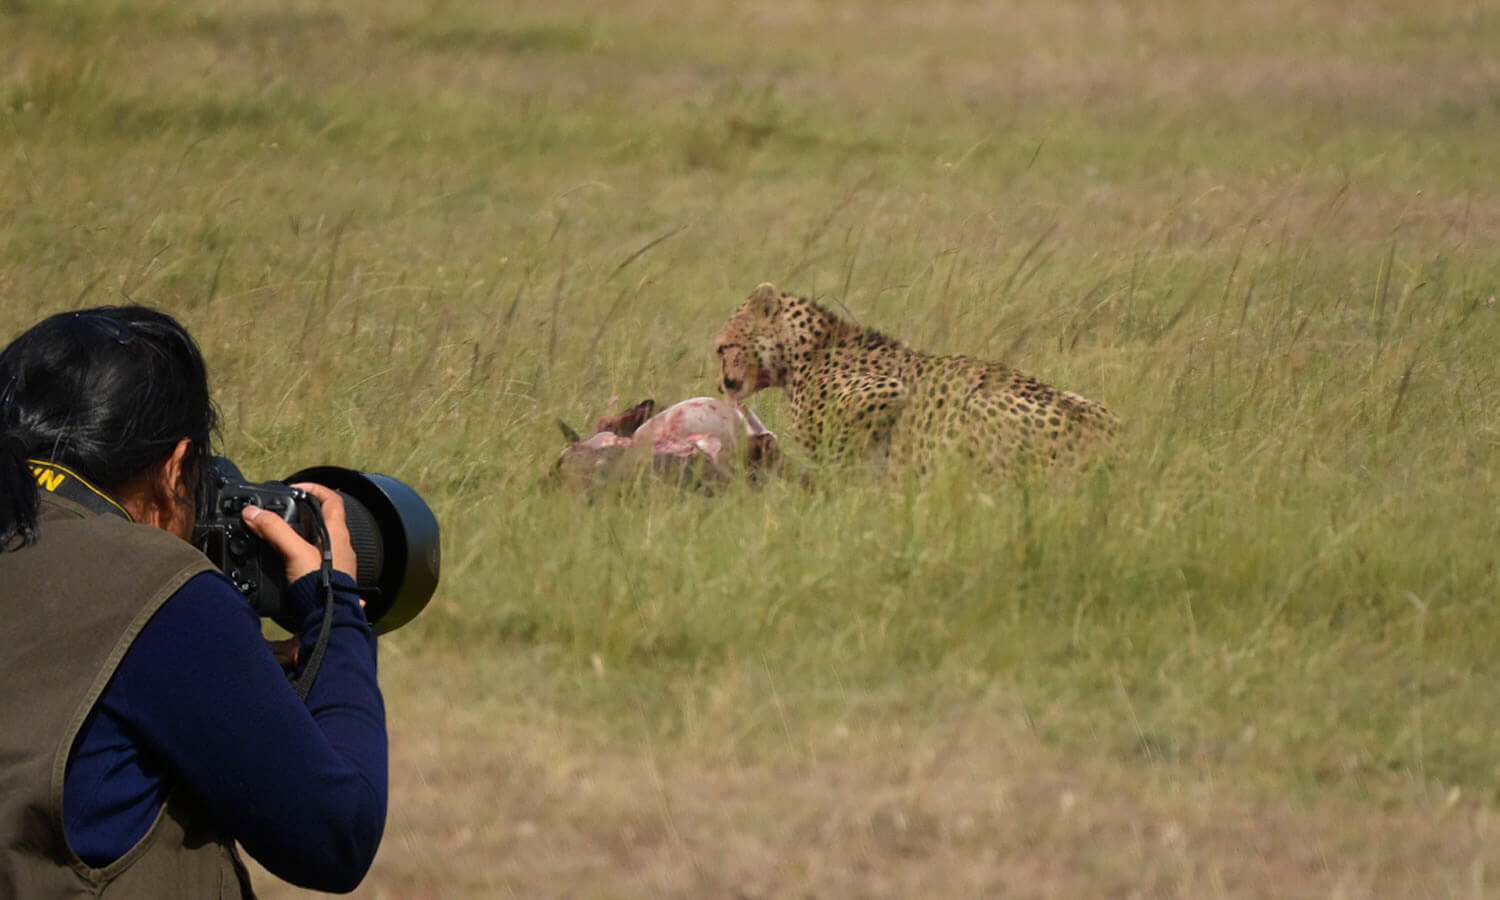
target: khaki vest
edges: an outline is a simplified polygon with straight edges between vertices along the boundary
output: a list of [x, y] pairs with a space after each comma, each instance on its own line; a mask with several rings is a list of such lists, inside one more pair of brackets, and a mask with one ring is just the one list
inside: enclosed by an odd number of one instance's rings
[[91, 868], [79, 859], [65, 840], [63, 820], [64, 773], [69, 752], [86, 716], [97, 701], [133, 640], [166, 599], [190, 578], [213, 567], [194, 547], [167, 532], [113, 515], [98, 515], [71, 501], [42, 492], [38, 543], [0, 554], [0, 746], [0, 900], [43, 898], [237, 898], [253, 896], [248, 877], [230, 839], [222, 835], [186, 789], [172, 790], [155, 823], [137, 845], [104, 869]]

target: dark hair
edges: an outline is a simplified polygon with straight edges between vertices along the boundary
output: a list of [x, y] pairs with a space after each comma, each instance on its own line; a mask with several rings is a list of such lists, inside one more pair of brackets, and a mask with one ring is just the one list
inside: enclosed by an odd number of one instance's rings
[[0, 551], [11, 548], [19, 535], [22, 546], [37, 540], [38, 486], [25, 460], [38, 457], [64, 465], [108, 492], [167, 458], [183, 437], [193, 442], [183, 473], [196, 507], [208, 498], [203, 483], [209, 472], [218, 413], [209, 395], [205, 365], [197, 345], [181, 324], [165, 313], [139, 306], [96, 308], [52, 315], [23, 333], [0, 352]]

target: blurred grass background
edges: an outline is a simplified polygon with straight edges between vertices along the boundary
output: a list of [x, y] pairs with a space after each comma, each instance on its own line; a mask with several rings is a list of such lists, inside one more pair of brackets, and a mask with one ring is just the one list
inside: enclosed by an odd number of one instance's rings
[[[1477, 2], [1262, 4], [1047, 2], [512, 3], [0, 1], [0, 335], [71, 306], [137, 301], [173, 311], [202, 341], [225, 418], [224, 449], [254, 478], [330, 461], [397, 475], [430, 499], [444, 527], [444, 582], [427, 613], [382, 641], [394, 754], [391, 824], [364, 896], [1494, 896], [1500, 711], [1495, 646], [1500, 289], [1500, 12]], [[713, 391], [712, 334], [754, 285], [768, 279], [926, 349], [994, 357], [1111, 405], [1126, 422], [1110, 465], [1079, 477], [993, 484], [960, 472], [748, 488], [709, 498], [643, 485], [595, 499], [545, 489], [562, 418], [580, 427], [650, 395], [663, 403]], [[770, 427], [790, 435], [784, 401], [768, 393], [752, 401]]]

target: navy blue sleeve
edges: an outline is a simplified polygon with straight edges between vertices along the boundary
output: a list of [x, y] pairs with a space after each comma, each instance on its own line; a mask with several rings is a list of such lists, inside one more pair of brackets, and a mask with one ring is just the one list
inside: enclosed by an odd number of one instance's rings
[[[383, 831], [387, 802], [387, 741], [383, 703], [376, 678], [376, 641], [355, 595], [336, 590], [331, 637], [320, 669], [304, 706], [263, 641], [259, 620], [230, 582], [216, 573], [204, 573], [181, 587], [148, 623], [125, 656], [104, 699], [114, 714], [127, 721], [138, 738], [196, 793], [220, 826], [271, 873], [300, 886], [326, 891], [353, 891], [372, 863]], [[300, 662], [309, 659], [325, 610], [314, 574], [291, 585], [295, 608], [306, 611], [300, 630]]]

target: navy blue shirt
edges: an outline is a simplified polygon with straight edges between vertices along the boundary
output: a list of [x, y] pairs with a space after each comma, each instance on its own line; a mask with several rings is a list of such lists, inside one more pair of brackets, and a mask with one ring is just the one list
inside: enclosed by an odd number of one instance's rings
[[[348, 891], [357, 886], [374, 858], [383, 831], [387, 802], [387, 736], [376, 672], [376, 641], [355, 594], [336, 591], [332, 632], [325, 656], [305, 704], [298, 697], [261, 636], [260, 620], [229, 581], [217, 572], [195, 576], [167, 600], [132, 644], [74, 742], [64, 779], [64, 833], [81, 860], [100, 867], [123, 855], [146, 834], [173, 786], [182, 783], [193, 791], [222, 829], [270, 872], [297, 885], [325, 891]], [[309, 659], [325, 612], [315, 573], [292, 584], [288, 598], [301, 617], [299, 667]], [[336, 584], [349, 585], [347, 577], [336, 574]]]

